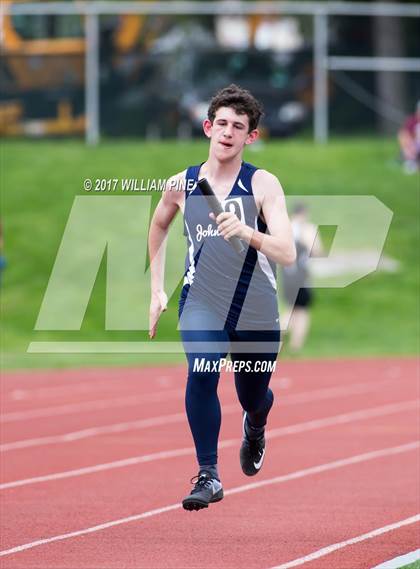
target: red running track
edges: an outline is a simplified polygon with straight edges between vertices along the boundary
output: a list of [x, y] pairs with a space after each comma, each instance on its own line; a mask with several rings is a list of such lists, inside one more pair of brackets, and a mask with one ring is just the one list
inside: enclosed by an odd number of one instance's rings
[[238, 459], [241, 416], [230, 375], [222, 378], [220, 388], [223, 413], [219, 465], [226, 496], [222, 502], [200, 512], [184, 512], [179, 501], [189, 490], [189, 478], [195, 474], [194, 452], [183, 409], [184, 367], [162, 368], [88, 370], [7, 374], [2, 381], [2, 533], [2, 568], [198, 568], [261, 568], [302, 566], [310, 568], [363, 569], [418, 548], [420, 500], [418, 403], [419, 397], [418, 361], [412, 359], [281, 362], [272, 382], [277, 401], [270, 416], [266, 463], [259, 477], [247, 478], [241, 472]]

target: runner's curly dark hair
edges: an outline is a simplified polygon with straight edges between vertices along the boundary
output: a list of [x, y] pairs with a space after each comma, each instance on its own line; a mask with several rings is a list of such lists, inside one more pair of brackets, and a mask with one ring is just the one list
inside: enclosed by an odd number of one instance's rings
[[232, 84], [218, 91], [212, 99], [208, 111], [208, 117], [211, 122], [214, 121], [217, 110], [222, 107], [230, 107], [238, 114], [246, 114], [249, 119], [249, 132], [257, 128], [260, 119], [263, 114], [263, 108], [260, 102], [247, 90], [242, 88], [235, 84]]

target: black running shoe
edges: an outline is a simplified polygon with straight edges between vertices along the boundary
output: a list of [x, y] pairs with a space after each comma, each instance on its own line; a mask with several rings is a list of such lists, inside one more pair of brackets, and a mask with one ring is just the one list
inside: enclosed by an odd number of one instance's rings
[[204, 470], [199, 472], [198, 476], [191, 479], [191, 483], [195, 485], [190, 495], [185, 498], [182, 503], [184, 509], [192, 511], [193, 510], [199, 510], [208, 507], [209, 503], [214, 503], [223, 499], [223, 490], [221, 482], [217, 478], [212, 478], [210, 474]]
[[265, 439], [264, 434], [260, 437], [256, 439], [250, 439], [247, 434], [245, 429], [246, 417], [246, 413], [244, 413], [243, 420], [243, 438], [240, 453], [240, 464], [245, 475], [250, 476], [256, 475], [260, 470], [263, 464], [265, 453]]

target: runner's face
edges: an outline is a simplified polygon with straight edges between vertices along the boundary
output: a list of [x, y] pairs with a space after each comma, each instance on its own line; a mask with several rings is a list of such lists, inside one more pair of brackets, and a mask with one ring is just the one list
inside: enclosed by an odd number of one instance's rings
[[254, 142], [258, 136], [258, 132], [256, 129], [248, 133], [249, 127], [249, 117], [245, 114], [237, 114], [231, 107], [222, 107], [217, 110], [213, 123], [207, 119], [203, 122], [203, 128], [206, 135], [210, 140], [210, 152], [214, 154], [219, 160], [230, 160], [242, 152], [245, 145]]

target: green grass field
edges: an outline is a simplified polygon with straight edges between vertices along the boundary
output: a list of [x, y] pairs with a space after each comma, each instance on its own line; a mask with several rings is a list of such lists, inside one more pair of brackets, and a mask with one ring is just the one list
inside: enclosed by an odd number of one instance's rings
[[[88, 148], [80, 141], [43, 141], [35, 142], [9, 141], [2, 144], [2, 214], [5, 255], [8, 263], [2, 279], [2, 365], [7, 368], [129, 364], [183, 361], [183, 355], [157, 354], [142, 355], [26, 354], [28, 343], [39, 340], [127, 340], [147, 340], [147, 331], [105, 331], [105, 288], [106, 263], [102, 263], [80, 331], [34, 331], [35, 323], [74, 199], [84, 194], [83, 183], [84, 178], [164, 178], [206, 158], [207, 146], [205, 142], [183, 143], [167, 142], [149, 144], [131, 141], [106, 141], [96, 148]], [[376, 272], [343, 289], [325, 288], [316, 290], [312, 331], [301, 357], [322, 357], [408, 355], [416, 353], [419, 338], [418, 269], [419, 229], [419, 177], [404, 175], [395, 160], [397, 149], [395, 141], [363, 138], [331, 141], [327, 146], [315, 146], [311, 141], [284, 141], [267, 143], [261, 150], [247, 153], [245, 159], [277, 174], [287, 195], [374, 195], [393, 211], [394, 216], [383, 253], [401, 263], [396, 273]], [[176, 339], [176, 294], [160, 324], [158, 340]], [[175, 239], [169, 258], [171, 273], [181, 280], [185, 245]], [[149, 301], [149, 287], [143, 286], [137, 297], [140, 309], [146, 314]], [[139, 249], [146, 247], [147, 227], [144, 227]], [[160, 195], [155, 191], [154, 204]]]
[[401, 569], [420, 569], [420, 561], [416, 561], [413, 563], [400, 568]]

